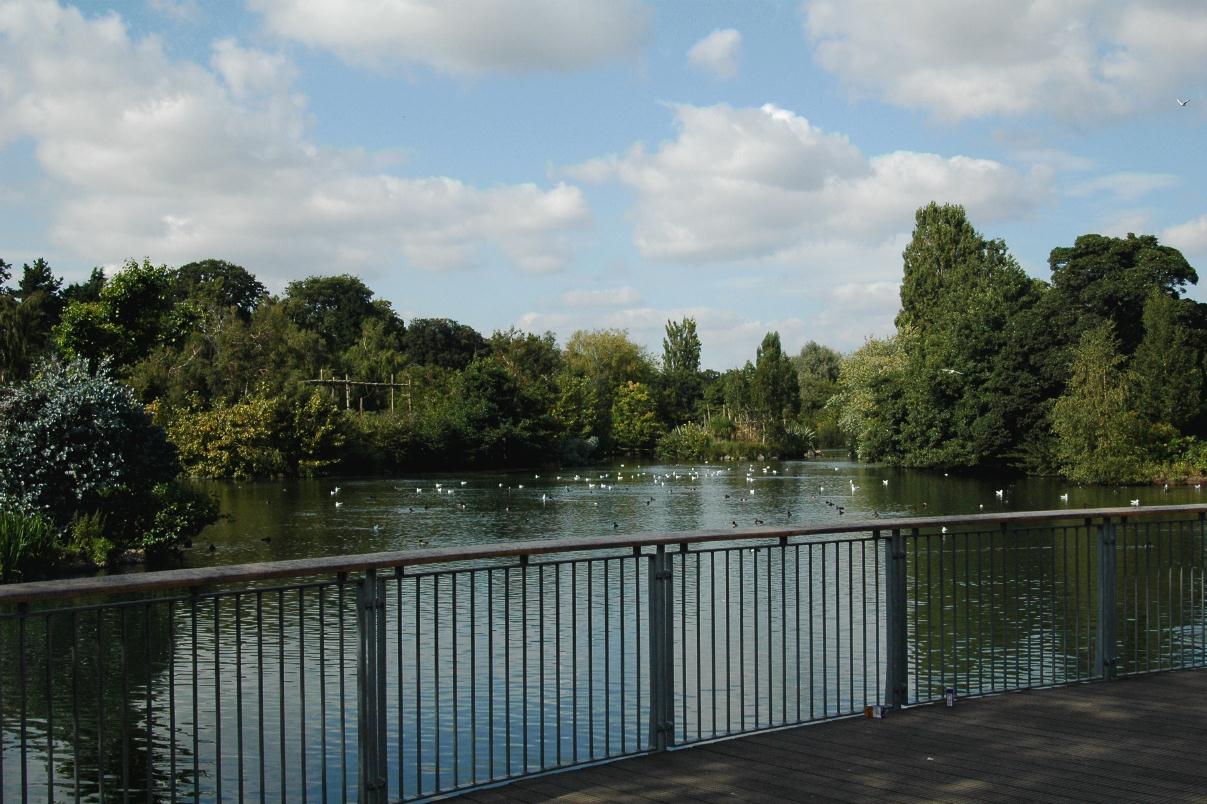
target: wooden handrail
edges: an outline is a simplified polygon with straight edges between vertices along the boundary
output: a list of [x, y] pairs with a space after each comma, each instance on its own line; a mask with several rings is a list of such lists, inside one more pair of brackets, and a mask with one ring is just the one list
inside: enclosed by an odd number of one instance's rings
[[866, 532], [921, 529], [958, 526], [1016, 524], [1056, 520], [1120, 518], [1190, 514], [1207, 515], [1207, 504], [1055, 510], [850, 521], [842, 524], [651, 533], [517, 542], [344, 555], [210, 567], [181, 569], [0, 585], [0, 606], [83, 596], [189, 589], [225, 584], [304, 576], [332, 575], [369, 570], [501, 558], [730, 541], [759, 540]]

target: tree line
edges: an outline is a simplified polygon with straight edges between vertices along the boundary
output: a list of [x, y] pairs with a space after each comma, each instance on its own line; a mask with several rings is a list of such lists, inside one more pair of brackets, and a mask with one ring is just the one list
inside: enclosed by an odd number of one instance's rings
[[917, 211], [915, 229], [903, 255], [904, 273], [895, 334], [886, 338], [872, 338], [843, 361], [836, 392], [827, 405], [859, 458], [921, 468], [1011, 467], [1034, 474], [1056, 474], [1084, 483], [1187, 482], [1207, 474], [1207, 398], [1203, 395], [1207, 365], [1207, 306], [1183, 296], [1198, 275], [1180, 252], [1149, 235], [1113, 237], [1089, 233], [1049, 253], [1050, 282], [1028, 277], [1001, 240], [986, 239], [970, 224], [961, 206], [931, 204]]
[[[800, 455], [838, 431], [824, 404], [836, 385], [841, 357], [833, 350], [811, 343], [795, 357], [785, 354], [778, 334], [770, 331], [746, 365], [722, 373], [700, 369], [701, 344], [694, 319], [667, 322], [660, 357], [651, 354], [620, 330], [577, 331], [560, 347], [553, 335], [507, 330], [486, 335], [447, 317], [404, 320], [357, 276], [314, 276], [292, 282], [275, 296], [245, 268], [223, 260], [206, 260], [172, 268], [131, 260], [110, 276], [96, 268], [86, 281], [65, 286], [43, 259], [24, 265], [19, 273], [0, 259], [0, 383], [15, 385], [36, 374], [46, 358], [108, 368], [150, 411], [175, 448], [185, 472], [198, 476], [232, 477], [585, 463], [632, 451], [656, 452], [673, 461], [760, 455]], [[364, 383], [343, 388], [332, 377]]]

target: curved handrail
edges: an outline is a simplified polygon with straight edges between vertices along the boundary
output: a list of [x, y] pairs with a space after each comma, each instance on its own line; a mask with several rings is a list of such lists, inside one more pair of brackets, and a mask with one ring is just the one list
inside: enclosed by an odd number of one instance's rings
[[737, 530], [723, 529], [652, 533], [515, 542], [496, 545], [470, 545], [250, 563], [0, 585], [0, 606], [97, 594], [120, 594], [190, 588], [300, 576], [330, 575], [380, 569], [488, 559], [729, 541], [758, 540], [877, 531], [906, 530], [971, 525], [1016, 524], [1055, 520], [1121, 518], [1183, 514], [1207, 515], [1207, 504], [1014, 512], [851, 521], [841, 524], [788, 527], [770, 526]]

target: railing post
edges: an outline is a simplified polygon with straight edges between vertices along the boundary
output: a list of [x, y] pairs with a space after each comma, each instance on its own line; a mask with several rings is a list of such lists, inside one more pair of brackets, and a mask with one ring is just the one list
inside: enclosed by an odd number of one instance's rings
[[649, 746], [651, 751], [664, 751], [673, 743], [673, 681], [674, 677], [673, 656], [673, 583], [672, 558], [660, 544], [653, 554], [648, 555], [648, 609], [650, 701]]
[[899, 708], [908, 702], [908, 669], [907, 602], [906, 555], [905, 538], [901, 530], [895, 528], [888, 539], [884, 540], [886, 555], [886, 627], [887, 661], [885, 688], [885, 704], [893, 708]]
[[1116, 576], [1117, 560], [1116, 549], [1117, 525], [1107, 516], [1098, 527], [1097, 578], [1097, 645], [1095, 665], [1096, 675], [1107, 680], [1115, 678], [1117, 661], [1116, 647], [1117, 635], [1116, 604]]
[[385, 803], [388, 799], [386, 746], [385, 677], [385, 597], [384, 580], [378, 579], [375, 569], [369, 569], [357, 583], [358, 650], [357, 654], [359, 800], [372, 804]]

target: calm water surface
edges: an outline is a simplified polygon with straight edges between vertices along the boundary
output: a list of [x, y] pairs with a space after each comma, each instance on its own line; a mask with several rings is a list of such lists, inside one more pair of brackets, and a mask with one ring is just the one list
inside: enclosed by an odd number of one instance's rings
[[756, 519], [768, 525], [815, 525], [882, 516], [918, 516], [1123, 506], [1138, 497], [1145, 506], [1200, 502], [1204, 493], [1191, 487], [1080, 487], [1056, 478], [967, 477], [860, 464], [833, 456], [816, 460], [684, 465], [619, 463], [605, 467], [499, 473], [452, 473], [383, 478], [213, 482], [200, 485], [217, 496], [224, 518], [201, 534], [185, 558], [189, 567], [427, 547], [639, 533], [756, 526]]

